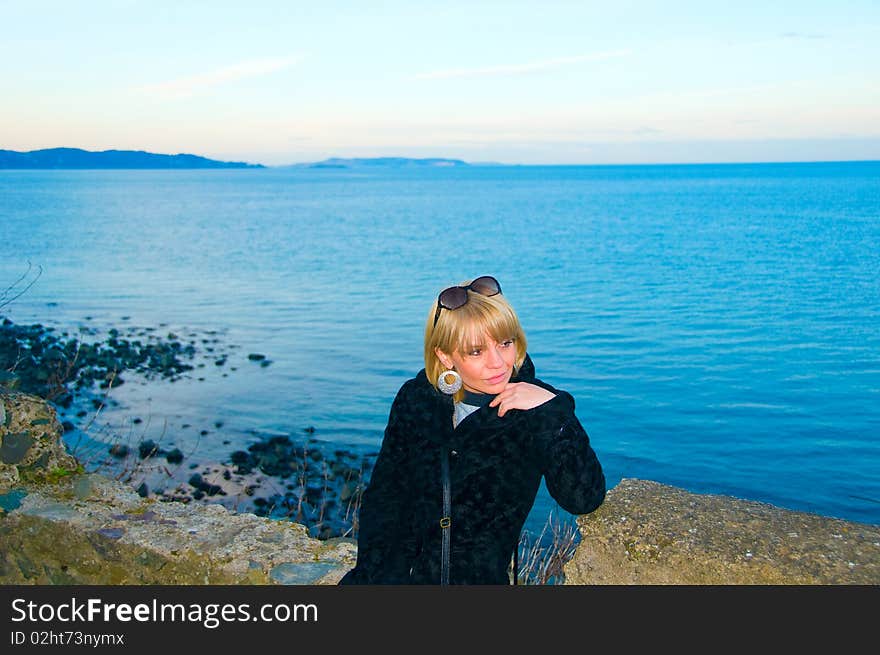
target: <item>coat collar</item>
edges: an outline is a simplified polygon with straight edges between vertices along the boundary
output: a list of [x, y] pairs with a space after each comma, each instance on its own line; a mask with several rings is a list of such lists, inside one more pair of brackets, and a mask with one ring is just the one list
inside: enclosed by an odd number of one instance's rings
[[[452, 424], [453, 401], [451, 396], [444, 394], [438, 390], [428, 381], [425, 369], [421, 369], [416, 377], [415, 394], [411, 401], [417, 406], [426, 409], [432, 425], [425, 425], [423, 435], [430, 441], [448, 446], [454, 449], [461, 446], [466, 434], [474, 430], [495, 429], [501, 420], [491, 408], [482, 408], [467, 418], [467, 430], [464, 423], [454, 430]], [[511, 382], [533, 382], [535, 378], [535, 368], [527, 353], [522, 365], [515, 375], [511, 377]]]

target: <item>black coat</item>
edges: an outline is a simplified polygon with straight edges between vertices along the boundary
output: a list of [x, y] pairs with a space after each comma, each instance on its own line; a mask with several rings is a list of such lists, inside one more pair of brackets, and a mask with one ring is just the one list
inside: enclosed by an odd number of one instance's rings
[[606, 488], [602, 468], [575, 413], [573, 396], [536, 379], [529, 356], [512, 381], [530, 382], [549, 390], [557, 396], [532, 410], [511, 410], [499, 418], [496, 408], [482, 407], [452, 428], [453, 398], [439, 392], [428, 382], [424, 369], [401, 387], [392, 405], [383, 443], [360, 507], [357, 564], [339, 584], [440, 584], [442, 484], [440, 455], [444, 448], [450, 453], [451, 505], [451, 551], [450, 584], [509, 584], [507, 569], [544, 475], [549, 492], [564, 510], [577, 515], [591, 512], [603, 502]]

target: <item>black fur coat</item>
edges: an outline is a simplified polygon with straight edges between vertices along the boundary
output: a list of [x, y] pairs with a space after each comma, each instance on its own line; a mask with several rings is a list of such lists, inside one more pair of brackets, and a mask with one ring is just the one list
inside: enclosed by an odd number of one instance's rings
[[586, 514], [597, 508], [605, 498], [605, 481], [602, 468], [574, 411], [573, 396], [537, 379], [529, 356], [511, 382], [529, 382], [548, 389], [557, 396], [532, 410], [511, 410], [499, 418], [497, 408], [481, 407], [453, 429], [451, 397], [438, 392], [427, 380], [424, 369], [401, 387], [392, 405], [382, 445], [360, 508], [357, 564], [339, 584], [436, 584], [440, 583], [442, 495], [440, 454], [444, 448], [449, 454], [451, 489], [451, 584], [508, 584], [508, 566], [544, 475], [548, 490], [563, 509], [573, 514]]

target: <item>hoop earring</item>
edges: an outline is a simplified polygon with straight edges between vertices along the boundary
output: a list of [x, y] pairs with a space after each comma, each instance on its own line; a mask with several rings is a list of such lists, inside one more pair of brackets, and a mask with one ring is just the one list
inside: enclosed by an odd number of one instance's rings
[[[460, 375], [455, 371], [450, 369], [442, 372], [439, 376], [437, 382], [438, 389], [445, 394], [452, 395], [456, 393], [462, 386], [462, 380]], [[446, 377], [450, 375], [455, 379], [451, 383], [446, 381]]]

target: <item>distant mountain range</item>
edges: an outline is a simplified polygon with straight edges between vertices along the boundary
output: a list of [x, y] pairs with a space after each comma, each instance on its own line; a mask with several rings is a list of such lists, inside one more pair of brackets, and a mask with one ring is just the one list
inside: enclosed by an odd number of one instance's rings
[[388, 167], [398, 168], [405, 167], [442, 167], [469, 166], [467, 162], [461, 160], [437, 158], [427, 158], [419, 159], [396, 157], [380, 157], [378, 158], [333, 158], [311, 163], [295, 164], [291, 167], [326, 168]]
[[[75, 148], [53, 148], [23, 152], [0, 149], [0, 169], [205, 169], [228, 168], [267, 168], [261, 164], [250, 164], [242, 162], [225, 162], [190, 154], [165, 155], [141, 151], [119, 150], [91, 151]], [[374, 158], [331, 158], [320, 161], [294, 164], [277, 168], [314, 168], [337, 169], [366, 168], [460, 167], [472, 165], [459, 159], [430, 158], [378, 157]]]
[[0, 169], [203, 169], [226, 168], [265, 168], [259, 164], [249, 164], [241, 162], [224, 162], [189, 154], [164, 155], [140, 151], [110, 150], [99, 152], [90, 151], [74, 148], [54, 148], [24, 152], [0, 150]]

